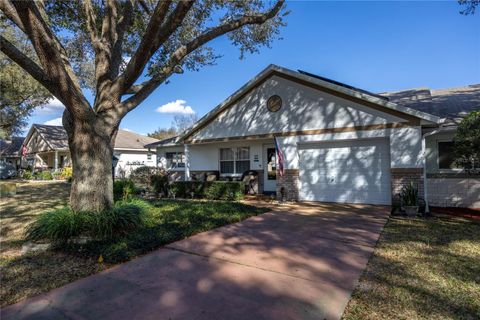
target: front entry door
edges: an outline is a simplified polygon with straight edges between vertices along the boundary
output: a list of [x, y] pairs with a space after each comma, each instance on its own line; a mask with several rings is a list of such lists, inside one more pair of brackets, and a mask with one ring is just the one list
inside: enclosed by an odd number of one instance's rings
[[276, 154], [274, 145], [265, 145], [263, 153], [264, 153], [263, 160], [264, 158], [264, 191], [271, 192], [276, 192]]

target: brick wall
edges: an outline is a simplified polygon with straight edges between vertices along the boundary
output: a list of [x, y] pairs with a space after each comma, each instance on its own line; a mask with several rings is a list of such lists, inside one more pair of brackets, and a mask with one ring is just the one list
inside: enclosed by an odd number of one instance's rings
[[290, 201], [298, 201], [299, 195], [299, 170], [295, 169], [286, 169], [283, 177], [277, 174], [277, 185], [276, 192], [278, 200], [282, 200], [282, 187], [285, 194], [285, 200]]
[[402, 190], [403, 186], [410, 184], [412, 181], [418, 188], [420, 198], [424, 198], [423, 170], [422, 168], [391, 168], [391, 184], [392, 204], [396, 204], [398, 201], [397, 196]]

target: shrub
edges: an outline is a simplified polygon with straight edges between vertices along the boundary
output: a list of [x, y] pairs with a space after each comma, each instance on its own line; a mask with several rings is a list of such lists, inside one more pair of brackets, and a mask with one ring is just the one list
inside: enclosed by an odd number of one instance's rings
[[80, 235], [85, 227], [85, 216], [81, 213], [76, 213], [68, 207], [44, 212], [37, 217], [33, 223], [28, 226], [26, 233], [26, 238], [29, 240], [42, 240], [47, 239], [54, 242], [62, 242]]
[[71, 167], [64, 167], [61, 171], [61, 178], [67, 180], [67, 181], [71, 181], [73, 176], [73, 168]]
[[53, 180], [53, 176], [51, 172], [46, 170], [47, 171], [42, 171], [37, 173], [36, 175], [37, 179], [42, 180]]
[[27, 169], [27, 171], [26, 169], [23, 173], [23, 179], [29, 180], [33, 179], [34, 176], [33, 175], [32, 171]]
[[413, 182], [410, 182], [410, 184], [404, 186], [400, 195], [401, 201], [403, 206], [418, 206], [418, 189], [414, 186]]
[[144, 224], [149, 205], [139, 200], [129, 202], [124, 201], [117, 202], [113, 208], [99, 213], [95, 212], [75, 212], [69, 207], [47, 211], [39, 215], [33, 223], [27, 228], [26, 237], [29, 240], [49, 240], [55, 243], [65, 243], [74, 238], [82, 236], [86, 236], [96, 240], [110, 240], [124, 235], [138, 228]]
[[243, 199], [245, 191], [245, 182], [234, 182], [220, 181], [211, 182], [207, 183], [206, 188], [204, 192], [207, 199], [228, 200], [239, 200]]
[[113, 185], [113, 189], [114, 201], [125, 200], [129, 200], [131, 197], [135, 192], [135, 185], [132, 180], [128, 179], [121, 179], [123, 180], [118, 180], [114, 181]]
[[159, 194], [168, 195], [169, 183], [167, 174], [155, 174], [157, 175], [152, 175], [150, 178], [150, 183], [155, 193]]
[[171, 184], [170, 189], [171, 193], [175, 195], [175, 197], [186, 198], [190, 198], [192, 195], [196, 198], [206, 198], [212, 200], [240, 200], [244, 198], [245, 184], [246, 183], [239, 181], [179, 181]]
[[53, 173], [53, 178], [56, 180], [62, 179], [61, 172], [57, 171]]
[[139, 185], [143, 187], [148, 187], [151, 183], [151, 177], [158, 174], [162, 173], [162, 170], [158, 168], [154, 167], [142, 166], [143, 167], [139, 167], [132, 171], [130, 175], [130, 179], [137, 185]]

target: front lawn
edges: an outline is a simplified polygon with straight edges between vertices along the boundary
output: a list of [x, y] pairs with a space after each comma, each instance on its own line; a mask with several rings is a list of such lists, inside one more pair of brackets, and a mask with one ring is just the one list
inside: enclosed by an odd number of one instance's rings
[[426, 219], [391, 218], [386, 225], [365, 271], [343, 315], [343, 319], [480, 319], [480, 223], [473, 220], [449, 217], [438, 217]]
[[[233, 202], [223, 202], [164, 200], [143, 204], [148, 206], [148, 223], [135, 232], [111, 242], [96, 242], [83, 245], [75, 245], [39, 252], [22, 253], [23, 237], [25, 228], [41, 212], [47, 209], [64, 205], [68, 198], [69, 185], [65, 183], [50, 183], [46, 184], [28, 184], [20, 185], [16, 197], [2, 198], [0, 219], [1, 231], [0, 271], [3, 276], [0, 291], [0, 301], [2, 306], [14, 303], [20, 300], [52, 289], [108, 268], [111, 264], [128, 260], [168, 243], [182, 239], [191, 235], [227, 224], [234, 223], [270, 210]], [[101, 254], [103, 263], [97, 261]]]

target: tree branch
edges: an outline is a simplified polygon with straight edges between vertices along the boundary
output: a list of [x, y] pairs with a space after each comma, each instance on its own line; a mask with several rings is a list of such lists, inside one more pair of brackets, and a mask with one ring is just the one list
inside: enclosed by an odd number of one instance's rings
[[55, 85], [58, 91], [56, 96], [66, 107], [73, 116], [83, 118], [91, 111], [88, 101], [84, 97], [77, 79], [69, 63], [65, 50], [43, 18], [35, 2], [27, 1], [16, 1], [13, 4], [19, 17], [25, 28], [25, 31], [31, 42], [36, 52], [44, 71]]
[[7, 0], [3, 0], [1, 1], [0, 2], [0, 9], [5, 15], [5, 16], [18, 26], [20, 30], [21, 30], [25, 33], [26, 33], [25, 28], [22, 21], [20, 19], [11, 1]]
[[3, 53], [13, 61], [16, 63], [36, 80], [44, 86], [49, 91], [58, 98], [59, 94], [57, 87], [50, 77], [46, 74], [42, 68], [22, 52], [6, 39], [0, 35], [0, 48]]
[[93, 47], [96, 53], [101, 49], [101, 46], [99, 38], [97, 33], [96, 22], [96, 14], [95, 14], [91, 0], [84, 0], [82, 6], [85, 16], [85, 18], [87, 29], [89, 33], [92, 44]]
[[133, 0], [125, 2], [124, 6], [122, 16], [119, 20], [117, 27], [117, 39], [113, 46], [112, 55], [112, 59], [110, 67], [110, 77], [112, 79], [118, 75], [119, 69], [122, 62], [123, 61], [122, 52], [125, 34], [126, 31], [133, 22], [133, 15], [132, 13], [135, 7], [137, 2]]
[[189, 10], [193, 5], [194, 1], [181, 0], [171, 14], [167, 17], [165, 23], [164, 21], [171, 1], [159, 1], [153, 13], [145, 34], [139, 47], [129, 62], [123, 75], [119, 79], [121, 91], [122, 93], [134, 83], [142, 73], [146, 65], [153, 55], [158, 49], [182, 23]]
[[139, 85], [133, 86], [126, 91], [130, 94], [134, 92], [134, 95], [126, 100], [122, 104], [123, 114], [127, 113], [133, 109], [146, 99], [153, 91], [171, 75], [174, 71], [175, 66], [179, 65], [188, 54], [199, 48], [208, 42], [220, 36], [246, 25], [257, 24], [261, 24], [276, 16], [284, 4], [284, 0], [279, 0], [270, 10], [262, 14], [244, 16], [238, 19], [230, 21], [216, 27], [210, 29], [188, 43], [176, 49], [174, 53], [170, 57], [169, 61], [165, 65], [160, 75], [152, 78]]

